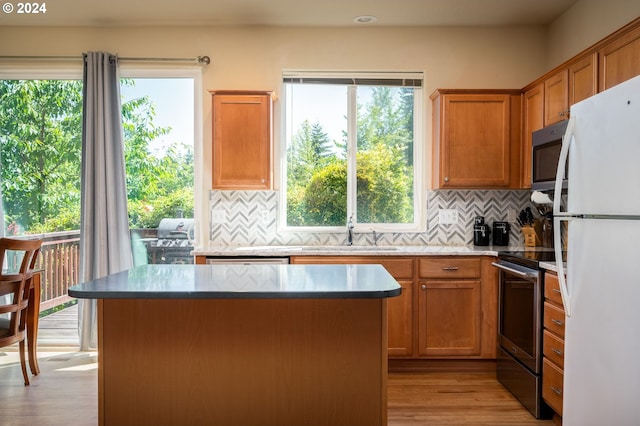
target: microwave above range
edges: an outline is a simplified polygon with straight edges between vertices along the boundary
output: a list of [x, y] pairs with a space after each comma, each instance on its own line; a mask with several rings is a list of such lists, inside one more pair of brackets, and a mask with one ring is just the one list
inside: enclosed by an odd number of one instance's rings
[[[562, 140], [567, 127], [568, 119], [543, 128], [532, 133], [532, 179], [531, 186], [532, 190], [543, 191], [553, 190], [555, 187], [556, 173], [562, 145]], [[565, 179], [562, 186], [563, 190], [567, 188], [567, 169], [565, 169]]]

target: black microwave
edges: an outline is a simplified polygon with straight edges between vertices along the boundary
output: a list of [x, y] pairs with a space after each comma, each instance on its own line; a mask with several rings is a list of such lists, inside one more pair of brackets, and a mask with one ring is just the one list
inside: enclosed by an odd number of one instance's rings
[[[532, 155], [531, 159], [532, 171], [531, 175], [532, 179], [531, 186], [532, 190], [542, 191], [553, 190], [555, 187], [556, 173], [562, 145], [562, 139], [567, 128], [568, 120], [565, 120], [532, 132]], [[562, 185], [563, 190], [567, 188], [567, 177], [568, 161], [565, 170], [565, 178]]]

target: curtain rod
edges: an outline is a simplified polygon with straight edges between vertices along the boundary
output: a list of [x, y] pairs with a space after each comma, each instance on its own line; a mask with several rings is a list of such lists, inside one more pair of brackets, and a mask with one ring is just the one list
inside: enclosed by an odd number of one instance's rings
[[[195, 58], [154, 58], [132, 57], [119, 57], [117, 56], [119, 61], [128, 61], [151, 62], [195, 62], [199, 64], [206, 65], [210, 64], [210, 56], [199, 56]], [[0, 60], [6, 59], [7, 60], [82, 60], [82, 57], [72, 56], [0, 56]]]

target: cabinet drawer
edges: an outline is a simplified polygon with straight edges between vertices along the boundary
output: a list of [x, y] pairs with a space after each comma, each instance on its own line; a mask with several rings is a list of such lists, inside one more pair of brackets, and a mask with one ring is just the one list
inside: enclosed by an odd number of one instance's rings
[[556, 303], [562, 307], [563, 305], [560, 290], [558, 278], [556, 274], [545, 273], [544, 286], [544, 297]]
[[564, 338], [565, 322], [565, 311], [548, 302], [544, 302], [544, 319], [543, 323], [545, 328], [562, 338]]
[[469, 258], [464, 258], [457, 256], [451, 256], [444, 258], [419, 258], [419, 274], [420, 278], [434, 278], [445, 279], [454, 278], [458, 279], [463, 278], [476, 278], [480, 277], [481, 266], [480, 258], [475, 257]]
[[558, 367], [546, 358], [544, 358], [543, 361], [542, 384], [542, 397], [548, 404], [558, 415], [562, 416], [563, 400], [563, 370]]
[[565, 367], [564, 366], [564, 340], [555, 335], [548, 330], [545, 330], [543, 334], [543, 352], [544, 356], [561, 368]]

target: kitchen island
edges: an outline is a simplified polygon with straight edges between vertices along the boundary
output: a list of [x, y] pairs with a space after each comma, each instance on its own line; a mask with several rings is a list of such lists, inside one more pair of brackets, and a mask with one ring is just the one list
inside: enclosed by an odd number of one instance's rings
[[69, 288], [71, 297], [98, 299], [98, 352], [99, 420], [101, 425], [171, 425], [175, 424], [204, 425], [387, 425], [387, 327], [386, 298], [400, 295], [401, 287], [381, 265], [146, 265]]

